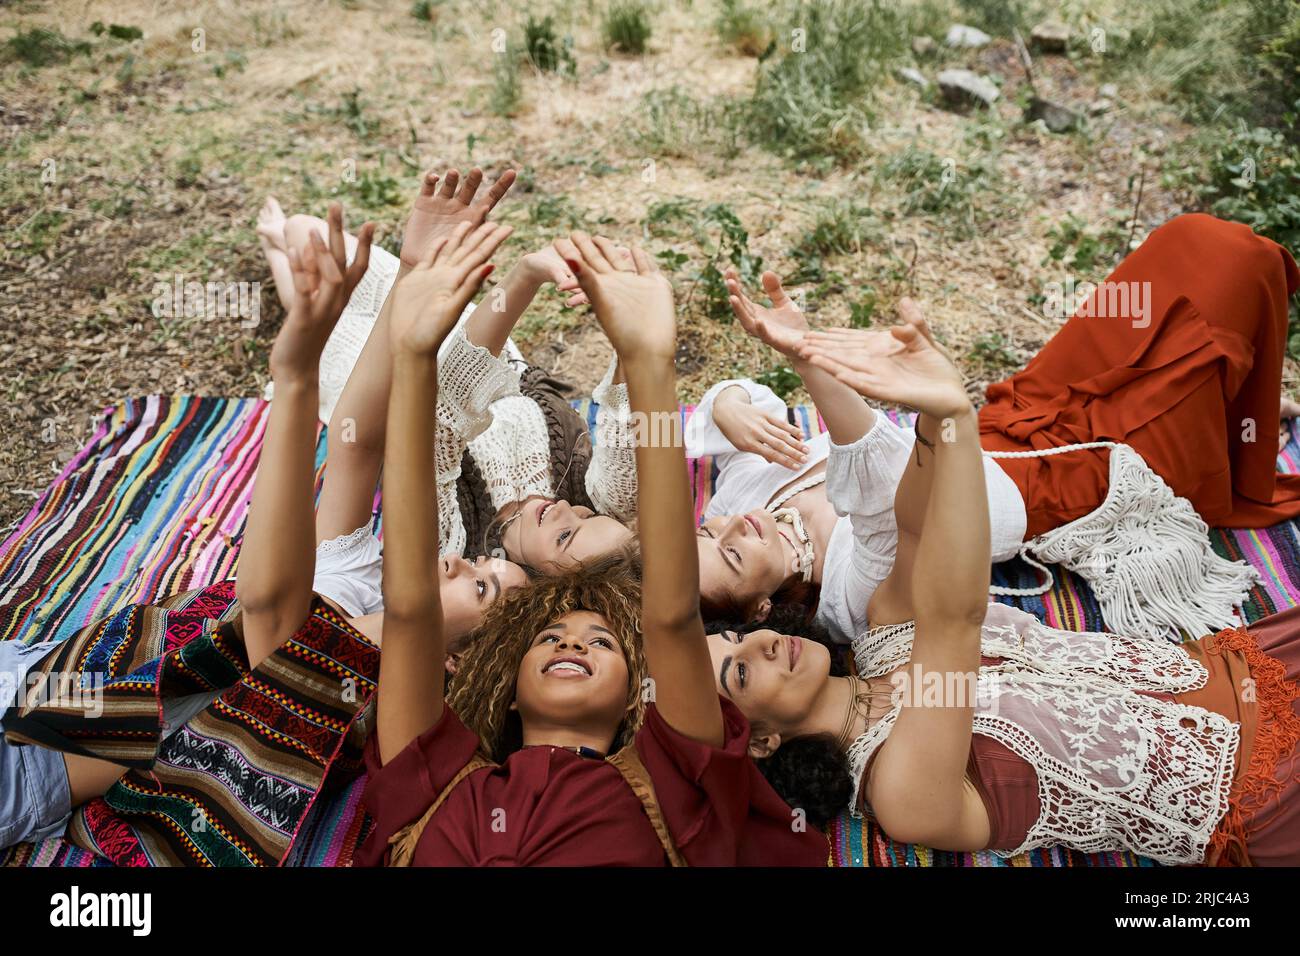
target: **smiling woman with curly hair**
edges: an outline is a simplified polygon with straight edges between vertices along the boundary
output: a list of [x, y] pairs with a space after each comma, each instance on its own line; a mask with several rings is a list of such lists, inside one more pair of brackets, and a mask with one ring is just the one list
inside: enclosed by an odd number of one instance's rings
[[488, 611], [481, 626], [470, 636], [470, 644], [463, 653], [447, 700], [463, 724], [478, 735], [486, 754], [499, 762], [523, 746], [523, 727], [516, 699], [515, 679], [536, 639], [553, 623], [575, 612], [589, 612], [605, 619], [611, 639], [617, 643], [627, 669], [626, 710], [614, 738], [613, 751], [631, 742], [642, 724], [650, 688], [640, 639], [641, 595], [639, 569], [631, 558], [607, 558], [562, 576], [539, 579], [531, 586], [508, 594]]

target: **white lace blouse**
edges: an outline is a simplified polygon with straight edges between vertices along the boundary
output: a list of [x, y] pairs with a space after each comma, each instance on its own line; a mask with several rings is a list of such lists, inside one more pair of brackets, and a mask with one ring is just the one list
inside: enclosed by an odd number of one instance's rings
[[[893, 568], [898, 536], [893, 509], [895, 492], [914, 447], [914, 430], [898, 426], [880, 412], [872, 429], [855, 443], [839, 446], [824, 432], [809, 441], [809, 458], [800, 470], [791, 470], [734, 447], [713, 420], [714, 402], [724, 389], [733, 385], [743, 387], [755, 408], [781, 420], [787, 420], [787, 405], [768, 388], [745, 379], [719, 382], [703, 396], [686, 426], [687, 455], [694, 457], [712, 455], [719, 472], [713, 496], [705, 510], [704, 517], [736, 514], [767, 507], [779, 490], [826, 460], [826, 495], [839, 517], [828, 541], [816, 619], [829, 629], [835, 639], [846, 644], [867, 628], [867, 601]], [[1005, 560], [1015, 555], [1023, 542], [1026, 525], [1025, 505], [1016, 485], [994, 461], [986, 458], [984, 464], [990, 510], [993, 561]]]
[[[455, 491], [464, 452], [468, 449], [484, 480], [495, 509], [532, 496], [553, 496], [548, 429], [541, 408], [519, 391], [519, 372], [511, 366], [524, 360], [510, 341], [502, 359], [467, 341], [462, 327], [476, 306], [472, 304], [462, 313], [456, 329], [439, 350], [439, 391], [436, 413], [435, 479], [440, 522], [440, 554], [463, 554], [467, 541]], [[370, 265], [326, 346], [321, 369], [321, 417], [327, 424], [397, 274], [398, 259], [378, 247], [372, 249]], [[634, 443], [626, 435], [628, 413], [626, 387], [606, 385], [596, 393], [604, 399], [597, 414], [597, 441], [603, 437], [617, 446], [607, 450], [596, 447], [586, 478], [587, 491], [601, 512], [621, 518], [633, 516], [636, 508]], [[380, 587], [382, 547], [368, 526], [319, 544], [314, 589], [357, 616], [382, 610]], [[615, 367], [612, 363], [605, 383], [611, 379]], [[626, 473], [632, 473], [629, 495]]]
[[[979, 668], [973, 731], [998, 741], [1032, 766], [1038, 779], [1040, 814], [1019, 848], [994, 851], [1006, 857], [1045, 845], [1064, 844], [1086, 852], [1127, 850], [1173, 865], [1203, 862], [1213, 832], [1228, 809], [1240, 731], [1239, 725], [1221, 714], [1199, 707], [1162, 700], [1141, 691], [1185, 692], [1205, 686], [1209, 673], [1175, 643], [1101, 633], [1068, 632], [1049, 627], [1028, 613], [1000, 604], [989, 604], [982, 630], [981, 653], [1002, 663]], [[910, 661], [914, 624], [875, 628], [852, 642], [858, 674], [863, 679], [895, 672]], [[902, 704], [898, 692], [892, 710], [852, 743], [848, 755], [855, 786], [851, 809], [855, 814], [865, 769], [893, 728]]]

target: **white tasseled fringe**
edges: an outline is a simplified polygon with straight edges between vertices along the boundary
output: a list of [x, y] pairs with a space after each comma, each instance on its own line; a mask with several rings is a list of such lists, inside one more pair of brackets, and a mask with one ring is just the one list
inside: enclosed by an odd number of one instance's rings
[[1176, 496], [1162, 478], [1151, 470], [1136, 451], [1125, 444], [1097, 442], [1036, 452], [986, 453], [994, 457], [1033, 457], [1089, 448], [1110, 447], [1109, 486], [1105, 501], [1093, 512], [1027, 542], [1021, 556], [1048, 575], [1044, 587], [1029, 589], [992, 588], [992, 593], [1018, 595], [1043, 593], [1052, 587], [1051, 571], [1029, 557], [1029, 552], [1043, 561], [1061, 564], [1085, 578], [1097, 597], [1106, 623], [1112, 631], [1128, 636], [1179, 639], [1179, 630], [1194, 638], [1240, 623], [1234, 612], [1259, 578], [1257, 571], [1242, 561], [1229, 561], [1212, 552], [1207, 527], [1187, 499]]

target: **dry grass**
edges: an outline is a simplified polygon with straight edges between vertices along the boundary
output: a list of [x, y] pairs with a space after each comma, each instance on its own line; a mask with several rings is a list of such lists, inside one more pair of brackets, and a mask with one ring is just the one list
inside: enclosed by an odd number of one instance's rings
[[[752, 253], [780, 272], [794, 267], [791, 250], [826, 211], [854, 203], [873, 223], [868, 242], [824, 260], [831, 277], [805, 290], [817, 323], [843, 323], [851, 305], [874, 293], [880, 322], [904, 293], [926, 302], [935, 327], [964, 362], [974, 390], [1012, 370], [1050, 336], [1055, 324], [1032, 310], [1045, 282], [1064, 278], [1062, 265], [1044, 265], [1052, 228], [1068, 214], [1142, 235], [1180, 209], [1159, 187], [1154, 155], [1187, 132], [1156, 101], [1130, 97], [1083, 133], [1057, 137], [1019, 123], [1019, 70], [1005, 41], [965, 60], [1004, 76], [1004, 98], [989, 118], [951, 114], [903, 85], [884, 84], [865, 152], [845, 167], [803, 170], [744, 142], [736, 155], [694, 142], [650, 153], [632, 132], [648, 92], [675, 87], [709, 102], [745, 97], [753, 88], [756, 60], [723, 47], [712, 30], [712, 4], [663, 2], [654, 11], [649, 53], [639, 58], [607, 53], [599, 35], [601, 4], [554, 5], [557, 29], [574, 37], [575, 77], [522, 73], [522, 97], [508, 118], [493, 113], [492, 29], [517, 31], [524, 15], [506, 5], [453, 0], [433, 6], [433, 23], [415, 19], [406, 3], [235, 2], [8, 4], [0, 41], [31, 27], [56, 27], [73, 40], [87, 38], [93, 21], [139, 26], [146, 36], [138, 45], [96, 41], [90, 53], [41, 69], [6, 67], [0, 83], [5, 161], [0, 193], [0, 359], [7, 441], [0, 448], [0, 526], [17, 519], [87, 433], [94, 413], [123, 397], [155, 391], [254, 396], [265, 385], [266, 355], [282, 317], [252, 227], [264, 195], [277, 194], [287, 211], [321, 212], [329, 199], [340, 198], [354, 223], [371, 216], [391, 249], [419, 169], [452, 165], [515, 166], [524, 174], [501, 217], [520, 227], [512, 251], [545, 242], [568, 222], [538, 222], [538, 209], [570, 209], [590, 228], [689, 256], [674, 275], [691, 309], [682, 326], [681, 396], [691, 399], [720, 376], [761, 372], [781, 363], [732, 324], [704, 317], [691, 277], [705, 259], [688, 226], [651, 236], [646, 211], [668, 199], [727, 204], [746, 226]], [[898, 215], [907, 197], [880, 171], [909, 148], [953, 158], [959, 171], [981, 167], [991, 173], [968, 188], [978, 227], [969, 231], [942, 215]], [[526, 318], [518, 336], [529, 357], [588, 389], [610, 354], [591, 319], [546, 299]], [[262, 281], [262, 324], [246, 331], [234, 319], [161, 322], [150, 312], [153, 284], [179, 273], [203, 281]], [[1057, 58], [1039, 62], [1039, 83], [1078, 103], [1091, 101], [1106, 69]], [[1151, 170], [1136, 224], [1126, 222], [1135, 201], [1131, 181], [1144, 160]], [[191, 51], [193, 30], [206, 30], [204, 53]], [[646, 160], [655, 161], [654, 182], [642, 181]], [[40, 178], [46, 160], [54, 161], [54, 182]], [[356, 169], [359, 183], [344, 181], [344, 166]]]

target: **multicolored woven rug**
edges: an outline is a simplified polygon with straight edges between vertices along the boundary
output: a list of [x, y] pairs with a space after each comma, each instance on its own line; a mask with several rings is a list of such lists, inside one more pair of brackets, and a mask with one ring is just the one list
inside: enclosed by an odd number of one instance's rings
[[[232, 577], [268, 408], [262, 400], [153, 396], [128, 401], [106, 411], [95, 434], [0, 545], [0, 640], [66, 639], [84, 624], [131, 603], [147, 602]], [[1139, 866], [1146, 862], [1129, 854], [1085, 855], [1059, 849], [1036, 851], [1005, 862], [988, 853], [955, 854], [892, 843], [873, 826], [844, 816], [831, 827], [834, 865], [1018, 866]], [[1265, 577], [1243, 610], [1248, 621], [1300, 603], [1300, 542], [1294, 522], [1259, 531], [1213, 531], [1214, 547], [1224, 555], [1249, 561]], [[361, 780], [319, 798], [299, 833], [291, 859], [293, 865], [347, 865], [363, 835], [363, 815], [358, 812]], [[1100, 629], [1100, 611], [1084, 583], [1074, 576], [1058, 574], [1056, 587], [1045, 596], [1015, 602], [1058, 628]], [[94, 856], [56, 839], [0, 852], [0, 863], [13, 866], [106, 866]], [[715, 475], [711, 460], [690, 463], [699, 511], [707, 502]], [[1028, 568], [1011, 563], [995, 568], [995, 581], [1022, 587], [1034, 580]], [[809, 435], [824, 430], [814, 411], [798, 407], [795, 419]], [[1300, 449], [1293, 440], [1279, 460], [1280, 470], [1300, 472]], [[317, 453], [318, 483], [326, 449], [322, 431]], [[594, 425], [595, 408], [579, 402], [578, 410]]]

